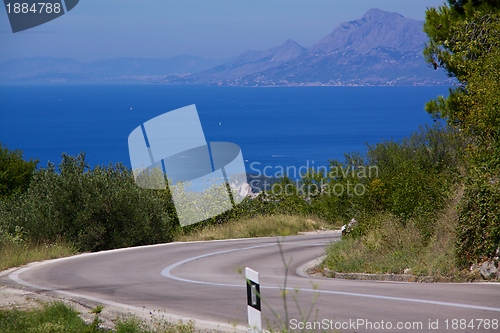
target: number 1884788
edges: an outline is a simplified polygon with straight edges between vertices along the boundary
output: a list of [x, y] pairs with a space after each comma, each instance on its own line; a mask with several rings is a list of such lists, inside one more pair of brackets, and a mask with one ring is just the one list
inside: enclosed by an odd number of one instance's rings
[[20, 14], [37, 13], [41, 14], [42, 13], [48, 13], [46, 14], [56, 13], [56, 14], [61, 12], [61, 7], [60, 3], [52, 3], [48, 2], [46, 3], [33, 3], [31, 6], [27, 3], [7, 3], [6, 5], [7, 11], [10, 15], [10, 13]]

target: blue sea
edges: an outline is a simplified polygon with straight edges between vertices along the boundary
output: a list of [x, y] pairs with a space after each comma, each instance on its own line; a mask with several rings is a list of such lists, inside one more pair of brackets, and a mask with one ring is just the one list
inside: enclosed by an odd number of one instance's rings
[[26, 158], [38, 158], [42, 167], [49, 161], [59, 164], [63, 152], [74, 156], [84, 150], [87, 162], [92, 166], [120, 162], [130, 167], [128, 148], [128, 136], [133, 129], [150, 119], [169, 111], [192, 104], [196, 105], [207, 142], [223, 141], [237, 143], [241, 148], [247, 172], [258, 173], [266, 168], [267, 175], [272, 175], [283, 167], [314, 167], [327, 166], [330, 159], [342, 158], [345, 151], [366, 151], [365, 143], [374, 144], [384, 139], [401, 139], [425, 124], [434, 122], [424, 109], [425, 103], [439, 95], [448, 95], [448, 87], [287, 87], [265, 88], [215, 87], [188, 85], [53, 85], [0, 86], [0, 142], [12, 149], [22, 149]]

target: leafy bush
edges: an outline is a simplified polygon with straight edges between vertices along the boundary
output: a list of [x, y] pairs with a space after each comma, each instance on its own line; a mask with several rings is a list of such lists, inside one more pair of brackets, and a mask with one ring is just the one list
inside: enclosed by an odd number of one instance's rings
[[500, 186], [498, 180], [475, 176], [468, 179], [464, 196], [460, 205], [459, 222], [457, 229], [458, 251], [459, 265], [465, 268], [484, 259], [492, 258], [500, 255]]
[[456, 39], [463, 41], [455, 50], [458, 55], [465, 56], [470, 53], [474, 53], [474, 61], [462, 66], [462, 80], [467, 82], [467, 86], [454, 96], [461, 102], [450, 114], [450, 118], [458, 122], [463, 130], [474, 139], [474, 144], [469, 147], [472, 158], [464, 197], [460, 206], [459, 225], [457, 229], [459, 264], [465, 268], [474, 263], [500, 255], [500, 110], [500, 20], [499, 15], [484, 15], [476, 13], [471, 21], [465, 22], [459, 26]]
[[18, 150], [11, 151], [0, 142], [0, 201], [26, 190], [31, 180], [33, 172], [38, 164], [38, 160], [29, 159], [31, 161], [24, 161], [22, 151]]
[[49, 163], [48, 167], [37, 170], [29, 187], [25, 193], [5, 203], [2, 214], [4, 223], [12, 232], [15, 227], [22, 227], [28, 239], [34, 241], [51, 241], [60, 240], [72, 243], [81, 251], [93, 251], [165, 242], [172, 240], [176, 222], [168, 214], [168, 203], [160, 197], [158, 192], [142, 189], [135, 185], [131, 171], [120, 164], [105, 167], [97, 166], [90, 171], [83, 153], [74, 157], [63, 154], [63, 159], [56, 172], [55, 166]]
[[452, 191], [453, 185], [459, 181], [466, 162], [465, 150], [467, 142], [456, 129], [437, 123], [435, 125], [422, 127], [408, 138], [399, 141], [385, 140], [374, 145], [368, 145], [366, 155], [355, 152], [345, 155], [344, 161], [332, 160], [328, 172], [312, 170], [302, 176], [301, 182], [306, 189], [314, 187], [321, 189], [315, 193], [306, 191], [310, 199], [310, 209], [316, 214], [328, 220], [346, 222], [355, 217], [364, 224], [359, 231], [370, 228], [371, 217], [381, 213], [388, 213], [394, 215], [404, 225], [409, 219], [426, 216], [426, 219], [418, 218], [416, 226], [425, 240], [431, 236], [434, 228], [431, 216], [443, 208]]
[[379, 143], [368, 147], [368, 164], [377, 165], [380, 171], [380, 181], [385, 191], [378, 203], [384, 208], [397, 216], [406, 217], [416, 216], [423, 212], [435, 211], [443, 207], [445, 201], [449, 194], [450, 187], [454, 182], [464, 164], [464, 150], [466, 146], [466, 142], [456, 129], [438, 123], [431, 127], [427, 125], [423, 127], [409, 137], [397, 142], [392, 140]]

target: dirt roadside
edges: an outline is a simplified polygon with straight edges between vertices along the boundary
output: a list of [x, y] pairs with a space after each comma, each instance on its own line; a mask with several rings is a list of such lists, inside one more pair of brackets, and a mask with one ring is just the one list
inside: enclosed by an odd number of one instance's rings
[[[68, 297], [49, 291], [42, 291], [20, 285], [11, 280], [8, 276], [15, 271], [28, 266], [23, 266], [18, 268], [13, 268], [0, 272], [0, 309], [7, 309], [16, 308], [21, 310], [36, 307], [41, 307], [41, 303], [48, 303], [60, 301], [80, 312], [80, 317], [90, 324], [95, 316], [88, 312], [100, 304], [85, 299]], [[103, 328], [110, 329], [114, 328], [113, 320], [126, 313], [117, 309], [112, 309], [112, 307], [105, 306], [99, 317], [105, 322], [99, 325]], [[148, 319], [149, 313], [148, 316], [141, 316], [141, 318]]]

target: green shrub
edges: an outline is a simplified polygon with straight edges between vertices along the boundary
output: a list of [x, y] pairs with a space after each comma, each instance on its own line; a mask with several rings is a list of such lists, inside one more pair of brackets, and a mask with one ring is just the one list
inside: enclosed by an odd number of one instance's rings
[[395, 142], [391, 140], [382, 142], [372, 146], [368, 146], [367, 158], [368, 164], [377, 165], [380, 171], [380, 180], [384, 189], [384, 194], [379, 202], [388, 211], [397, 216], [406, 217], [416, 216], [424, 212], [435, 211], [443, 207], [445, 201], [450, 193], [451, 185], [456, 181], [465, 162], [464, 152], [467, 143], [455, 128], [438, 123], [433, 126], [422, 127], [408, 138]]
[[457, 227], [457, 233], [459, 265], [465, 268], [484, 259], [492, 258], [500, 254], [500, 186], [498, 179], [476, 175], [469, 178], [467, 182], [464, 196], [460, 205], [459, 220], [459, 224]]
[[168, 214], [167, 204], [156, 191], [143, 189], [135, 185], [131, 171], [120, 164], [105, 167], [97, 166], [90, 171], [83, 153], [74, 157], [63, 154], [63, 159], [56, 172], [55, 166], [49, 163], [48, 167], [37, 170], [26, 193], [5, 203], [3, 216], [4, 224], [12, 230], [16, 227], [22, 227], [28, 239], [32, 241], [51, 241], [60, 240], [72, 243], [81, 251], [94, 251], [164, 242], [172, 240], [176, 222]]
[[[374, 145], [368, 145], [366, 155], [356, 152], [345, 154], [344, 161], [332, 160], [328, 172], [311, 170], [303, 175], [301, 182], [306, 189], [314, 185], [323, 190], [318, 193], [310, 194], [310, 209], [319, 216], [332, 222], [339, 221], [347, 222], [354, 217], [364, 222], [368, 228], [372, 217], [382, 212], [392, 214], [404, 224], [408, 219], [416, 219], [416, 226], [425, 240], [431, 236], [434, 228], [430, 216], [443, 208], [452, 191], [453, 185], [459, 181], [466, 162], [465, 150], [467, 142], [456, 129], [437, 123], [435, 125], [422, 127], [408, 138], [399, 141], [385, 140]], [[334, 188], [345, 190], [341, 193]], [[360, 187], [356, 192], [355, 184]], [[416, 218], [423, 215], [427, 218]]]
[[344, 155], [344, 160], [331, 160], [329, 169], [311, 169], [303, 173], [298, 181], [292, 180], [285, 174], [269, 189], [254, 199], [246, 199], [236, 208], [196, 225], [185, 227], [186, 232], [201, 229], [208, 225], [226, 223], [234, 220], [264, 215], [285, 214], [306, 216], [315, 215], [333, 224], [346, 223], [354, 217], [363, 222], [364, 226], [357, 231], [362, 232], [370, 227], [371, 217], [381, 213], [388, 213], [395, 216], [404, 226], [404, 222], [412, 218], [425, 242], [434, 233], [433, 215], [443, 208], [455, 184], [459, 181], [466, 162], [465, 149], [467, 142], [456, 129], [437, 123], [435, 125], [422, 127], [408, 138], [398, 141], [386, 140], [374, 145], [368, 145], [367, 153], [352, 152]]
[[0, 201], [26, 190], [31, 180], [33, 172], [38, 164], [38, 160], [29, 159], [30, 161], [24, 161], [22, 151], [18, 150], [11, 151], [0, 142]]
[[[443, 208], [446, 201], [449, 197], [453, 186], [459, 180], [466, 161], [464, 150], [467, 143], [456, 129], [437, 123], [435, 125], [422, 127], [408, 138], [398, 141], [386, 140], [374, 145], [368, 145], [367, 154], [356, 152], [344, 154], [344, 160], [331, 160], [328, 169], [311, 169], [303, 173], [299, 180], [292, 180], [285, 173], [264, 192], [254, 199], [246, 199], [236, 207], [224, 213], [197, 224], [184, 227], [182, 231], [189, 233], [209, 225], [228, 223], [235, 220], [279, 214], [307, 216], [314, 215], [339, 226], [355, 217], [365, 221], [370, 221], [369, 217], [383, 212], [392, 214], [402, 221], [421, 216], [426, 216], [415, 220], [422, 236], [426, 240], [432, 235], [434, 228], [429, 216]], [[162, 194], [166, 202], [172, 202], [168, 189]]]

